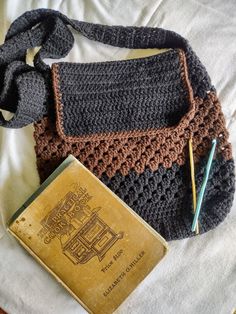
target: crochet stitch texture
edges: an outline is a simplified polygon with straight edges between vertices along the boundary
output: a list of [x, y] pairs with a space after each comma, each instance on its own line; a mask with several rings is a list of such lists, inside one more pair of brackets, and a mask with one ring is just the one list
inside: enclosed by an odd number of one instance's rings
[[[199, 221], [201, 234], [218, 225], [226, 216], [232, 205], [234, 190], [234, 163], [223, 114], [216, 92], [204, 67], [186, 40], [176, 33], [158, 28], [110, 26], [94, 24], [72, 20], [56, 11], [42, 9], [27, 12], [11, 25], [0, 53], [0, 66], [4, 74], [0, 108], [15, 112], [13, 119], [7, 122], [0, 114], [0, 125], [7, 127], [21, 127], [34, 121], [37, 162], [41, 182], [71, 153], [76, 157], [145, 220], [168, 240], [178, 239], [192, 236], [191, 227], [193, 215], [188, 149], [188, 138], [193, 137], [193, 148], [196, 166], [196, 184], [199, 191], [212, 139], [218, 138], [217, 150]], [[57, 58], [65, 56], [73, 45], [73, 37], [67, 25], [71, 26], [90, 39], [116, 46], [131, 48], [171, 48], [160, 54], [132, 60], [86, 63], [54, 63], [51, 69], [41, 60], [46, 57]], [[34, 67], [25, 64], [25, 49], [39, 45], [43, 46], [35, 57]], [[22, 47], [19, 51], [19, 41]]]

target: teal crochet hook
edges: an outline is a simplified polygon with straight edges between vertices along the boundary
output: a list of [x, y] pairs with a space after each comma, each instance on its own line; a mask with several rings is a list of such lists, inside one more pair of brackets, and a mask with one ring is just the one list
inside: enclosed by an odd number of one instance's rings
[[208, 181], [211, 168], [214, 155], [216, 147], [217, 141], [218, 140], [214, 139], [212, 141], [212, 147], [209, 156], [205, 171], [203, 181], [197, 201], [196, 209], [193, 221], [191, 230], [194, 232], [196, 228], [196, 226], [199, 216], [202, 203], [206, 187]]

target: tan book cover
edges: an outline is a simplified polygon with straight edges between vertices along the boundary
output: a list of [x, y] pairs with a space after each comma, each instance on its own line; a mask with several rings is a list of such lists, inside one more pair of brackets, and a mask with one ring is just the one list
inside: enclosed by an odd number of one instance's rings
[[167, 250], [167, 245], [164, 239], [144, 221], [73, 156], [69, 156], [64, 162], [19, 210], [12, 218], [9, 224], [9, 230], [20, 242], [90, 313], [103, 314], [112, 313], [150, 272], [163, 257]]

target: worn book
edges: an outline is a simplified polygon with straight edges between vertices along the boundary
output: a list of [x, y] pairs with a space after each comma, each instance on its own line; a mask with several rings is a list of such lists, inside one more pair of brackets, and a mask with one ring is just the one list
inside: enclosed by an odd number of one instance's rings
[[74, 157], [70, 155], [25, 203], [15, 214], [10, 221], [8, 229], [35, 259], [44, 266], [82, 305], [89, 313], [104, 314], [112, 313], [163, 258], [167, 251], [167, 245], [164, 239], [94, 175]]

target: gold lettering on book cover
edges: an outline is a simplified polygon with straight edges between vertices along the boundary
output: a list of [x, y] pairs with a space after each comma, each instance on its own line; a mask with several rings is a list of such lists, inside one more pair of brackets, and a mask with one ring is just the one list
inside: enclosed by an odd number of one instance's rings
[[76, 183], [72, 185], [71, 191], [68, 192], [41, 221], [42, 228], [37, 235], [43, 240], [45, 244], [48, 244], [55, 239], [59, 239], [63, 254], [74, 264], [84, 264], [97, 255], [98, 260], [102, 261], [109, 249], [115, 244], [117, 240], [122, 239], [124, 235], [123, 231], [116, 233], [99, 215], [99, 211], [103, 208], [101, 207], [92, 208], [89, 204], [89, 202], [93, 197], [88, 193], [87, 189]]

